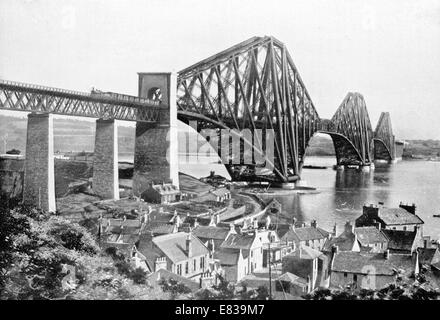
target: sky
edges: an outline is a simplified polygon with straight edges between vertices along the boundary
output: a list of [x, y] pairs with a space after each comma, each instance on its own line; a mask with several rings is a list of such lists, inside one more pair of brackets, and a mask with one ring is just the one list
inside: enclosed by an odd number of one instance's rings
[[396, 139], [440, 139], [440, 0], [389, 0], [385, 1], [351, 0], [254, 0], [250, 1], [212, 0], [85, 1], [51, 0], [0, 0], [0, 78], [88, 92], [91, 88], [137, 95], [137, 72], [178, 71], [192, 64], [253, 36], [271, 35], [285, 43], [321, 117], [331, 118], [348, 91], [360, 92], [364, 96], [374, 130], [382, 110], [390, 112]]

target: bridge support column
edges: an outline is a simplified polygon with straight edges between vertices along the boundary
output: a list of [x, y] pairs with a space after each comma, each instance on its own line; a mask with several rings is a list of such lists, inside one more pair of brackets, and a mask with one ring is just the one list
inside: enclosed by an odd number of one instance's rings
[[113, 119], [106, 120], [102, 119], [98, 119], [96, 123], [95, 144], [93, 170], [93, 191], [99, 196], [105, 199], [119, 199], [119, 187], [118, 164], [118, 149], [117, 126], [116, 121]]
[[36, 206], [48, 212], [56, 212], [55, 189], [54, 164], [53, 151], [53, 115], [48, 113], [40, 114], [32, 113], [28, 115], [27, 132], [26, 151], [23, 196], [24, 204]]
[[157, 98], [160, 91], [161, 105], [169, 106], [169, 112], [161, 118], [159, 123], [150, 123], [136, 122], [136, 128], [134, 165], [133, 182], [133, 194], [140, 197], [152, 182], [170, 182], [179, 188], [178, 167], [177, 109], [176, 98], [177, 79], [175, 74], [167, 73], [139, 73], [139, 96], [154, 99], [153, 93]]

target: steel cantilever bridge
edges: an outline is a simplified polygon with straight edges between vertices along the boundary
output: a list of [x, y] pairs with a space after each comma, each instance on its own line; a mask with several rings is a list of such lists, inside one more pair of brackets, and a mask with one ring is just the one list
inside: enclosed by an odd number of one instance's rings
[[[359, 93], [348, 93], [333, 117], [329, 120], [320, 118], [290, 54], [283, 43], [273, 37], [254, 37], [178, 72], [177, 87], [177, 114], [179, 119], [187, 123], [192, 120], [197, 120], [199, 131], [205, 128], [217, 130], [224, 129], [242, 130], [272, 129], [274, 133], [274, 151], [273, 170], [269, 172], [259, 169], [259, 165], [253, 164], [238, 165], [224, 162], [233, 180], [291, 182], [299, 179], [309, 141], [316, 132], [329, 134], [333, 140], [338, 164], [366, 166], [371, 164], [375, 157], [392, 160], [395, 156], [393, 135], [389, 113], [383, 113], [375, 131], [373, 132], [364, 99]], [[112, 93], [104, 94], [84, 93], [5, 81], [0, 81], [0, 109], [37, 112], [50, 112], [56, 114], [148, 122], [160, 122], [162, 115], [167, 115], [168, 110], [152, 97], [147, 99]], [[254, 151], [264, 154], [265, 142], [254, 135], [253, 141], [248, 140], [241, 143], [252, 144]]]
[[[271, 180], [279, 182], [291, 182], [299, 178], [304, 159], [309, 142], [313, 135], [318, 132], [329, 134], [333, 140], [338, 164], [368, 166], [374, 159], [374, 141], [381, 144], [380, 157], [393, 159], [394, 142], [389, 115], [382, 117], [375, 132], [373, 132], [363, 95], [349, 92], [331, 120], [321, 119], [304, 84], [291, 56], [283, 43], [272, 37], [255, 37], [204, 60], [179, 72], [178, 77], [178, 118], [186, 123], [190, 119], [198, 120], [202, 127], [228, 128], [240, 131], [244, 129], [271, 129], [275, 131], [274, 152], [274, 171], [269, 175], [259, 175], [256, 166], [249, 165], [243, 166], [237, 170], [237, 166], [229, 163], [224, 163], [235, 180]], [[253, 147], [258, 148], [263, 143], [253, 140]]]

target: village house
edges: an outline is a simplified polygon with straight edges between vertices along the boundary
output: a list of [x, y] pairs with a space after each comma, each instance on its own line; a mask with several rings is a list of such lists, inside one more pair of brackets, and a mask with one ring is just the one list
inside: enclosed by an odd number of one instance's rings
[[432, 271], [434, 275], [435, 276], [439, 277], [440, 275], [440, 251], [438, 247], [432, 247], [429, 245], [425, 246], [417, 249], [419, 258], [419, 263], [421, 270], [423, 269], [427, 271]]
[[192, 233], [180, 232], [153, 237], [150, 232], [142, 234], [137, 244], [138, 251], [144, 255], [147, 266], [150, 272], [155, 272], [161, 269], [165, 269], [178, 275], [193, 280], [198, 281], [205, 276], [205, 274], [210, 272], [209, 267], [210, 253], [207, 247], [196, 237]]
[[338, 246], [340, 251], [357, 251], [357, 252], [361, 250], [361, 246], [358, 240], [357, 234], [353, 225], [348, 221], [347, 221], [345, 225], [342, 233], [338, 236], [327, 240], [324, 246], [322, 251], [327, 252], [331, 252], [333, 246]]
[[161, 184], [152, 184], [142, 193], [141, 198], [145, 201], [150, 203], [165, 204], [180, 201], [181, 193], [177, 186], [170, 183], [163, 183]]
[[284, 273], [288, 272], [302, 279], [301, 281], [307, 283], [307, 293], [309, 293], [319, 286], [324, 285], [325, 279], [327, 276], [326, 265], [327, 267], [327, 260], [324, 254], [317, 250], [305, 245], [300, 245], [297, 250], [283, 257], [282, 264], [282, 272]]
[[368, 206], [363, 206], [363, 214], [357, 218], [355, 223], [356, 227], [373, 226], [381, 225], [381, 229], [411, 231], [418, 231], [422, 237], [423, 233], [423, 220], [415, 214], [416, 210], [416, 206], [414, 204], [410, 205], [405, 205], [401, 203], [398, 208], [388, 208], [381, 205], [377, 206], [372, 205]]
[[218, 226], [210, 224], [212, 225], [205, 226], [197, 225], [192, 231], [194, 235], [198, 238], [209, 248], [211, 252], [215, 252], [215, 250], [221, 246], [221, 245], [226, 239], [230, 234], [237, 233], [233, 224], [232, 224], [227, 227]]
[[330, 286], [334, 288], [344, 288], [348, 286], [355, 289], [370, 289], [374, 290], [383, 288], [390, 284], [395, 283], [397, 277], [409, 278], [419, 273], [418, 253], [411, 255], [395, 254], [390, 254], [389, 249], [381, 253], [346, 251], [339, 252], [337, 247], [334, 247], [330, 264]]
[[138, 219], [126, 219], [125, 216], [121, 219], [105, 218], [100, 217], [98, 227], [98, 242], [102, 251], [109, 253], [118, 254], [122, 255], [126, 259], [136, 268], [140, 267], [145, 270], [147, 270], [145, 262], [145, 258], [136, 248], [135, 244], [138, 240], [147, 220], [147, 215], [143, 215]]
[[215, 250], [214, 258], [219, 260], [222, 268], [225, 272], [226, 280], [231, 281], [238, 282], [245, 276], [263, 268], [263, 246], [259, 236], [257, 236], [257, 232], [240, 233], [233, 233], [229, 234], [225, 241], [221, 244], [219, 250]]
[[300, 277], [289, 272], [285, 272], [275, 280], [275, 290], [278, 292], [288, 293], [294, 296], [301, 296], [311, 292], [310, 285], [307, 279]]
[[285, 225], [277, 227], [277, 233], [281, 243], [285, 243], [291, 246], [293, 250], [294, 250], [302, 245], [308, 246], [319, 251], [321, 251], [324, 246], [325, 242], [331, 237], [331, 234], [325, 230], [319, 227], [317, 221], [313, 220], [310, 226], [306, 226], [303, 222], [299, 227], [295, 226], [295, 221], [290, 225]]
[[196, 202], [202, 202], [211, 201], [220, 203], [224, 203], [227, 200], [231, 199], [231, 195], [230, 191], [226, 188], [225, 187], [221, 187], [219, 188], [213, 189], [206, 193], [195, 198], [191, 199], [191, 201]]
[[388, 240], [387, 249], [392, 253], [411, 254], [421, 245], [420, 240], [418, 237], [418, 231], [410, 231], [383, 229], [385, 230], [381, 230]]
[[374, 226], [360, 227], [354, 228], [354, 233], [356, 234], [358, 242], [359, 242], [361, 251], [376, 252], [383, 252], [387, 250], [389, 241], [387, 237], [381, 229], [379, 224], [378, 228]]

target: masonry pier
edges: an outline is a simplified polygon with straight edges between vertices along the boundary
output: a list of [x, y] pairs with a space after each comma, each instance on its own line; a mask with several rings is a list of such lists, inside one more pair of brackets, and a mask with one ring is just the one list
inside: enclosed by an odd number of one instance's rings
[[150, 123], [138, 121], [136, 125], [135, 149], [133, 181], [133, 192], [135, 196], [141, 196], [144, 191], [153, 183], [171, 182], [175, 186], [179, 187], [178, 174], [178, 151], [177, 124], [176, 85], [176, 75], [171, 73], [139, 73], [139, 97], [159, 100], [161, 104], [169, 107], [169, 112], [161, 114], [160, 122]]
[[119, 199], [118, 154], [118, 144], [117, 125], [115, 119], [98, 119], [96, 122], [95, 147], [93, 169], [93, 191], [99, 196], [105, 199]]
[[53, 135], [53, 118], [52, 114], [46, 113], [32, 113], [28, 115], [26, 149], [25, 170], [24, 177], [23, 200], [25, 204], [33, 205], [50, 212], [56, 212], [55, 189], [53, 146], [54, 142]]

